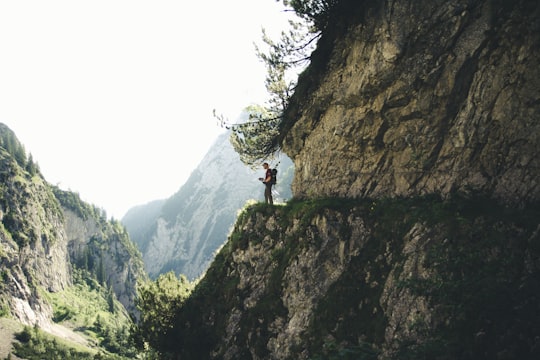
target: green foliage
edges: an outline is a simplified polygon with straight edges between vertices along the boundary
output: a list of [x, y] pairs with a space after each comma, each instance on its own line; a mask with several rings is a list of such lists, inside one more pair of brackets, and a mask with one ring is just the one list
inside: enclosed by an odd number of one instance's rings
[[131, 358], [136, 355], [137, 351], [132, 343], [129, 330], [132, 326], [132, 321], [122, 305], [117, 300], [112, 289], [102, 287], [88, 271], [73, 269], [74, 285], [56, 293], [44, 293], [44, 297], [48, 298], [53, 307], [53, 320], [58, 323], [70, 328], [75, 328], [92, 338], [98, 343], [101, 348], [109, 353], [124, 357]]
[[279, 114], [269, 109], [258, 106], [251, 106], [246, 109], [249, 113], [249, 120], [245, 123], [233, 125], [230, 140], [234, 150], [239, 154], [241, 162], [253, 168], [258, 167], [265, 159], [272, 158], [279, 148], [279, 146], [276, 141], [279, 134], [279, 130], [280, 118]]
[[103, 261], [103, 257], [102, 255], [99, 259], [98, 266], [97, 265], [96, 275], [98, 282], [102, 285], [104, 285], [106, 282], [107, 275], [106, 274], [104, 265]]
[[294, 91], [298, 74], [309, 62], [309, 55], [314, 47], [314, 43], [320, 34], [314, 32], [310, 24], [302, 20], [300, 21], [289, 21], [290, 26], [288, 32], [282, 32], [280, 41], [273, 41], [263, 29], [262, 40], [267, 48], [265, 52], [256, 46], [256, 53], [260, 60], [265, 64], [267, 71], [265, 83], [269, 98], [265, 105], [253, 105], [246, 108], [249, 120], [236, 124], [230, 124], [221, 116], [214, 115], [220, 122], [222, 126], [231, 130], [230, 142], [235, 150], [240, 156], [242, 162], [252, 167], [258, 167], [262, 162], [273, 158], [280, 151], [281, 127], [284, 112]]
[[62, 359], [85, 360], [92, 360], [100, 358], [110, 360], [119, 359], [115, 357], [96, 357], [96, 354], [89, 351], [85, 351], [77, 350], [70, 346], [47, 334], [36, 328], [31, 328], [26, 326], [20, 333], [16, 334], [16, 339], [21, 343], [14, 343], [14, 354], [21, 358], [29, 360], [55, 360]]
[[26, 156], [26, 152], [23, 145], [20, 143], [14, 133], [4, 124], [0, 123], [0, 148], [4, 148], [16, 161], [21, 168], [25, 168], [27, 164]]
[[324, 30], [329, 24], [331, 19], [331, 15], [333, 11], [340, 2], [340, 0], [283, 0], [284, 4], [292, 7], [297, 14], [302, 18], [312, 23], [318, 30]]
[[365, 9], [374, 4], [381, 3], [380, 1], [352, 0], [283, 0], [284, 4], [291, 7], [300, 18], [311, 24], [314, 29], [313, 31], [328, 33], [339, 27], [346, 28], [347, 20], [365, 12]]
[[7, 317], [11, 315], [11, 311], [9, 305], [5, 299], [4, 298], [0, 298], [0, 317]]
[[193, 286], [183, 274], [178, 279], [172, 271], [159, 276], [155, 281], [149, 281], [141, 283], [138, 288], [138, 297], [136, 303], [141, 314], [140, 319], [134, 329], [134, 337], [139, 347], [143, 349], [149, 346], [154, 349], [164, 357], [176, 347], [176, 335], [175, 331], [177, 313], [182, 307], [185, 300], [192, 291]]
[[28, 173], [32, 176], [36, 175], [40, 173], [39, 167], [33, 160], [33, 158], [31, 154], [30, 154], [25, 168]]
[[80, 218], [84, 220], [93, 219], [103, 222], [105, 221], [107, 217], [105, 211], [101, 210], [94, 206], [92, 206], [85, 202], [81, 200], [79, 194], [71, 191], [67, 191], [63, 190], [56, 186], [52, 186], [53, 193], [60, 203], [61, 205], [77, 214]]
[[57, 230], [47, 219], [52, 216], [61, 216], [58, 204], [52, 195], [49, 188], [39, 176], [32, 177], [7, 151], [0, 147], [0, 208], [3, 212], [1, 230], [18, 244], [20, 248], [33, 244], [36, 240], [51, 241], [56, 240]]
[[62, 359], [71, 360], [130, 360], [135, 357], [135, 353], [128, 356], [122, 356], [105, 352], [99, 352], [84, 348], [60, 339], [44, 332], [35, 327], [33, 328], [25, 326], [23, 330], [15, 335], [19, 343], [14, 343], [14, 354], [19, 357], [28, 360], [58, 360]]

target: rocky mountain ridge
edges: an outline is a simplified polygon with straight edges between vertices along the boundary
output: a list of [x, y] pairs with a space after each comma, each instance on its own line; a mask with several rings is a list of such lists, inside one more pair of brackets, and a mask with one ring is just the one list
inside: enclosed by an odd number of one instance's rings
[[[216, 251], [223, 245], [239, 211], [250, 199], [262, 199], [263, 187], [257, 179], [263, 175], [263, 170], [253, 170], [242, 164], [229, 141], [230, 133], [226, 132], [218, 137], [201, 162], [178, 192], [165, 200], [153, 202], [130, 210], [122, 220], [134, 241], [142, 253], [146, 269], [152, 278], [169, 271], [185, 275], [192, 280], [200, 276], [212, 261]], [[278, 183], [275, 188], [276, 203], [290, 197], [290, 186], [293, 171], [292, 162], [287, 157], [283, 156], [272, 163], [278, 166]]]

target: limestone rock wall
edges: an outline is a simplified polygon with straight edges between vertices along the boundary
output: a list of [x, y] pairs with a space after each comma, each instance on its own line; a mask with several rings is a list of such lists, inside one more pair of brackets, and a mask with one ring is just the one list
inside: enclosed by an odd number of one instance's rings
[[130, 244], [127, 233], [122, 233], [118, 228], [114, 228], [108, 223], [98, 223], [94, 218], [83, 219], [71, 210], [64, 208], [65, 220], [64, 226], [68, 239], [68, 248], [71, 263], [77, 263], [85, 255], [94, 263], [95, 268], [103, 268], [103, 281], [111, 287], [117, 298], [130, 313], [137, 313], [135, 306], [137, 280], [146, 278], [141, 257], [134, 244]]
[[357, 200], [309, 200], [282, 207], [253, 206], [240, 216], [230, 237], [179, 314], [178, 324], [173, 333], [178, 344], [177, 355], [181, 358], [222, 359], [340, 359], [340, 354], [349, 354], [351, 359], [533, 359], [539, 354], [537, 345], [539, 298], [537, 277], [539, 273], [539, 209], [513, 210], [492, 200], [471, 199], [442, 202], [434, 196], [422, 198], [373, 201]]
[[[308, 78], [298, 81], [311, 82], [311, 91], [294, 95], [287, 117], [295, 123], [288, 132], [283, 145], [285, 152], [294, 159], [296, 172], [293, 187], [294, 196], [302, 198], [325, 196], [354, 197], [386, 197], [438, 193], [445, 196], [454, 192], [480, 192], [513, 203], [539, 199], [540, 69], [540, 7], [538, 2], [525, 0], [511, 2], [483, 0], [471, 1], [396, 0], [392, 1], [365, 2], [366, 12], [362, 18], [355, 19], [343, 35], [321, 39], [322, 46], [331, 47], [331, 54], [324, 68], [311, 70], [318, 74], [315, 82]], [[312, 63], [318, 63], [319, 54], [313, 54]]]

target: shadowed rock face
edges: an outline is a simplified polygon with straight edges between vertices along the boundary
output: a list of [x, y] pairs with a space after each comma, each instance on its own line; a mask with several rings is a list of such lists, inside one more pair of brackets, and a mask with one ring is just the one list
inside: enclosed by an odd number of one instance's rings
[[228, 242], [221, 250], [180, 313], [178, 325], [171, 334], [178, 343], [176, 351], [180, 358], [215, 359], [492, 359], [538, 359], [538, 345], [540, 297], [538, 278], [540, 262], [539, 208], [520, 210], [489, 200], [478, 199], [441, 201], [433, 195], [411, 199], [389, 199], [375, 201], [332, 199], [297, 201], [293, 204], [273, 207], [253, 206], [240, 215]]
[[228, 239], [179, 313], [176, 327], [171, 335], [174, 357], [205, 359], [310, 359], [350, 358], [361, 359], [538, 359], [540, 246], [538, 169], [540, 97], [540, 1], [339, 0], [338, 19], [324, 33], [284, 115], [282, 148], [295, 162], [294, 200], [282, 206], [253, 205], [241, 213]]
[[[540, 199], [539, 173], [540, 95], [540, 13], [537, 1], [502, 2], [498, 1], [426, 1], [410, 0], [381, 2], [371, 6], [340, 35], [333, 39], [323, 38], [331, 52], [326, 65], [306, 87], [312, 90], [293, 98], [289, 118], [295, 121], [284, 141], [284, 150], [295, 162], [294, 196], [302, 198], [317, 196], [364, 197], [410, 196], [435, 193], [447, 196], [454, 192], [478, 192], [514, 204]], [[320, 54], [314, 54], [313, 64]]]

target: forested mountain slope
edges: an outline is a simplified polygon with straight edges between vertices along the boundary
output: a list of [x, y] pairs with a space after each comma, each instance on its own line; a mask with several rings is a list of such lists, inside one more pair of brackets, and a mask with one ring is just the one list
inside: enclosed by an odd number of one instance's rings
[[[3, 124], [0, 124], [0, 267], [2, 282], [0, 288], [0, 316], [14, 319], [23, 324], [57, 334], [61, 324], [85, 334], [87, 344], [93, 343], [88, 339], [97, 338], [108, 341], [107, 351], [124, 354], [129, 351], [127, 333], [122, 338], [124, 350], [111, 347], [111, 334], [118, 334], [131, 326], [130, 314], [136, 315], [135, 301], [137, 281], [147, 279], [140, 254], [129, 238], [126, 230], [118, 221], [108, 221], [104, 212], [80, 200], [77, 194], [62, 190], [47, 183], [41, 174], [38, 167], [26, 153], [13, 132]], [[100, 348], [100, 341], [95, 340], [93, 352]]]

